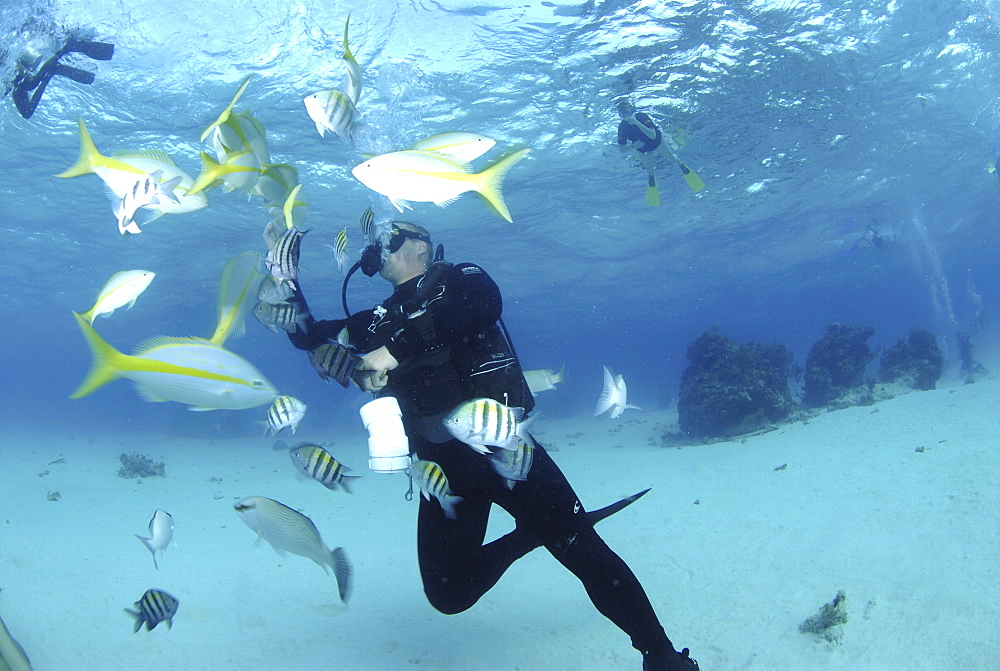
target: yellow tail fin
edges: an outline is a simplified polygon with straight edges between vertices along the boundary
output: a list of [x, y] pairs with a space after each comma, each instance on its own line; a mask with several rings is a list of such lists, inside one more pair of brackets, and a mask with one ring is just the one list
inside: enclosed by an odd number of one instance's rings
[[74, 311], [73, 314], [84, 337], [91, 351], [93, 359], [91, 368], [87, 376], [70, 398], [74, 399], [86, 396], [119, 377], [119, 367], [116, 365], [119, 359], [125, 356], [105, 341], [93, 328], [84, 317]]
[[245, 91], [254, 73], [250, 73], [244, 80], [229, 104], [215, 121], [203, 131], [200, 137], [200, 142], [204, 142], [213, 130], [227, 121], [231, 114], [235, 105]]
[[81, 117], [78, 120], [78, 124], [80, 139], [80, 149], [78, 158], [75, 164], [65, 171], [56, 175], [56, 177], [65, 178], [69, 178], [92, 173], [94, 167], [100, 160], [104, 158], [97, 149]]
[[200, 153], [202, 166], [201, 171], [198, 177], [192, 185], [185, 193], [185, 195], [193, 195], [207, 188], [220, 178], [222, 171], [222, 166], [216, 162], [205, 152]]
[[502, 185], [505, 177], [511, 168], [531, 150], [526, 148], [502, 159], [477, 175], [478, 183], [476, 190], [503, 218], [512, 223], [512, 219], [503, 198]]

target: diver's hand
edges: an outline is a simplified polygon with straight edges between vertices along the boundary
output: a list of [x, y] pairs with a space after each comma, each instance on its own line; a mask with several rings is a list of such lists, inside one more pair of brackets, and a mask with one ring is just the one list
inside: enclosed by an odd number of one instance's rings
[[380, 390], [388, 383], [388, 372], [398, 367], [399, 363], [387, 348], [383, 346], [363, 356], [357, 366], [358, 370], [368, 373], [362, 376], [360, 381], [363, 389], [372, 392]]

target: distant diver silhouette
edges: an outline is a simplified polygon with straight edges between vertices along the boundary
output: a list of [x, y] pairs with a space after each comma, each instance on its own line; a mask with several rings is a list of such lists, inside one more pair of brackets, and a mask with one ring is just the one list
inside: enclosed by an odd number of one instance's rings
[[63, 47], [36, 69], [42, 56], [31, 48], [18, 59], [18, 73], [12, 82], [11, 95], [17, 109], [24, 119], [28, 119], [33, 115], [49, 82], [53, 76], [62, 76], [82, 84], [89, 85], [95, 80], [95, 73], [60, 63], [59, 60], [68, 53], [81, 53], [95, 60], [111, 60], [114, 53], [114, 44], [77, 38], [70, 38]]

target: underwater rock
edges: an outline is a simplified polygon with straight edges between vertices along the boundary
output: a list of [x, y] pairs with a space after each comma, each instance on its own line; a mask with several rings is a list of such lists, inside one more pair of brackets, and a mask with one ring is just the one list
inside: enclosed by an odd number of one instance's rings
[[118, 472], [118, 477], [128, 479], [155, 477], [165, 477], [165, 465], [163, 461], [155, 462], [147, 456], [136, 453], [122, 453], [119, 458], [122, 465]]
[[684, 434], [704, 437], [733, 436], [754, 431], [785, 418], [792, 409], [793, 403], [787, 380], [793, 355], [781, 344], [739, 344], [713, 331], [703, 333], [689, 347], [686, 355], [690, 363], [682, 374], [678, 406], [679, 427]]
[[901, 340], [894, 346], [884, 352], [880, 360], [880, 377], [887, 382], [902, 382], [913, 389], [922, 390], [933, 390], [943, 371], [944, 358], [935, 336], [925, 329], [912, 329], [907, 340]]
[[816, 614], [806, 620], [799, 626], [800, 632], [816, 634], [829, 642], [839, 642], [843, 635], [842, 626], [847, 623], [848, 617], [845, 604], [846, 596], [844, 591], [840, 589], [832, 601], [822, 606]]
[[874, 354], [865, 342], [876, 333], [873, 327], [855, 328], [834, 323], [830, 325], [826, 334], [812, 346], [808, 355], [805, 368], [803, 401], [805, 405], [812, 407], [824, 406], [857, 388], [865, 386], [865, 370], [868, 363], [874, 358]]

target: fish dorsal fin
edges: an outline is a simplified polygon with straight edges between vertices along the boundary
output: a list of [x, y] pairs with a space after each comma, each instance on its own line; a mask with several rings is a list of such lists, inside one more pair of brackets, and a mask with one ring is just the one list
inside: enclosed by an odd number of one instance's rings
[[466, 173], [473, 173], [474, 170], [470, 162], [459, 159], [454, 156], [438, 151], [414, 150], [409, 150], [436, 158], [446, 162], [456, 169]]
[[118, 160], [125, 161], [138, 158], [145, 159], [152, 159], [160, 161], [176, 167], [176, 164], [172, 158], [164, 152], [159, 150], [136, 150], [134, 151], [122, 151], [113, 153], [112, 157]]
[[204, 338], [196, 337], [182, 337], [160, 336], [155, 336], [139, 343], [134, 350], [134, 355], [139, 355], [160, 347], [175, 345], [202, 345], [221, 349], [221, 347]]

